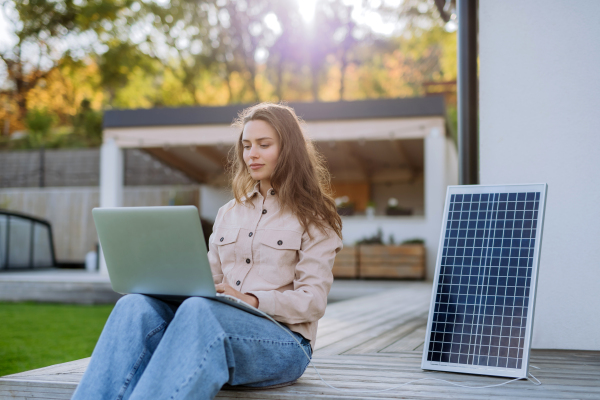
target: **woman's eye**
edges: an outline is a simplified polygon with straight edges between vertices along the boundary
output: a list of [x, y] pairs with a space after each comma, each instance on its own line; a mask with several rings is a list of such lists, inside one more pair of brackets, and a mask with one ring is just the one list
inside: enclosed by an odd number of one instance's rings
[[243, 146], [244, 149], [248, 149], [251, 147], [249, 146]]
[[270, 146], [268, 145], [261, 145], [262, 148], [266, 148]]

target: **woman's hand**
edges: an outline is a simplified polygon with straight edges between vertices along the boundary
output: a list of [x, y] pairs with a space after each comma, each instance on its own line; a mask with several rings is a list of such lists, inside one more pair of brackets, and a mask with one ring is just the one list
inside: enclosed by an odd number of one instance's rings
[[235, 289], [226, 283], [220, 283], [215, 285], [216, 292], [221, 293], [235, 297], [241, 300], [254, 307], [254, 308], [258, 308], [259, 300], [254, 296], [249, 294], [245, 294]]

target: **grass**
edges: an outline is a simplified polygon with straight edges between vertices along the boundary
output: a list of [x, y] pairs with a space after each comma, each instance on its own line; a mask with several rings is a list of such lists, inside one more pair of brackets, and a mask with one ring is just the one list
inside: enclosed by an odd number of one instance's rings
[[95, 306], [29, 303], [10, 303], [0, 302], [0, 376], [11, 374], [84, 358], [90, 356], [98, 339], [104, 325], [114, 305], [99, 305]]

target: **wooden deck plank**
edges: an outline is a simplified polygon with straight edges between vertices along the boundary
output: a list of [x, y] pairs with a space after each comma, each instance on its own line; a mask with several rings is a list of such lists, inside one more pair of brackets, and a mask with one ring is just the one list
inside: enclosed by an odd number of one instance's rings
[[332, 319], [339, 318], [346, 318], [349, 316], [355, 316], [359, 314], [361, 309], [367, 310], [380, 309], [377, 306], [379, 301], [383, 301], [390, 300], [395, 301], [405, 299], [410, 300], [411, 295], [420, 297], [424, 295], [431, 296], [431, 287], [430, 283], [414, 282], [391, 290], [383, 290], [377, 293], [372, 294], [368, 296], [359, 297], [344, 301], [343, 304], [336, 303], [328, 305], [325, 315], [329, 318], [320, 320], [320, 325], [326, 326]]
[[[532, 350], [531, 365], [539, 366], [540, 370], [530, 369], [542, 382], [543, 386], [535, 386], [530, 382], [523, 380], [496, 388], [476, 389], [455, 387], [443, 382], [430, 380], [415, 382], [387, 392], [367, 393], [360, 391], [388, 389], [396, 385], [427, 377], [437, 378], [472, 386], [480, 386], [507, 382], [505, 378], [422, 370], [420, 366], [431, 287], [425, 284], [405, 285], [400, 289], [342, 302], [331, 304], [319, 326], [317, 345], [313, 360], [323, 378], [334, 386], [352, 391], [338, 391], [325, 386], [310, 365], [295, 385], [271, 390], [223, 390], [218, 394], [217, 399], [374, 399], [397, 398], [432, 399], [476, 399], [487, 398], [495, 400], [511, 399], [600, 399], [600, 352]], [[69, 399], [87, 366], [89, 358], [48, 367], [0, 378], [0, 399], [24, 399], [46, 400]], [[412, 351], [416, 347], [420, 351]]]
[[[573, 398], [592, 399], [600, 397], [600, 388], [592, 385], [600, 372], [596, 366], [585, 382], [574, 381], [569, 377], [563, 377], [542, 369], [536, 373], [544, 383], [543, 390], [526, 381], [513, 382], [508, 386], [486, 389], [470, 389], [453, 387], [443, 382], [429, 381], [417, 382], [393, 391], [381, 393], [346, 393], [327, 388], [318, 378], [310, 367], [297, 384], [289, 387], [275, 390], [249, 392], [245, 391], [222, 391], [217, 398], [221, 399], [236, 398], [306, 398], [307, 396], [319, 398], [393, 398], [401, 397], [446, 399], [451, 398], [474, 399], [486, 398], [501, 399], [554, 399]], [[316, 359], [315, 363], [326, 380], [335, 386], [342, 388], [357, 390], [371, 390], [382, 389], [423, 377], [435, 377], [468, 385], [478, 385], [495, 384], [507, 381], [503, 378], [434, 372], [420, 371], [420, 354], [416, 352], [406, 352], [391, 356], [372, 355], [358, 356], [333, 356]], [[51, 395], [47, 391], [44, 398], [65, 399], [69, 398], [69, 392], [56, 391]], [[26, 398], [30, 396], [31, 390], [23, 388], [13, 394]], [[540, 360], [534, 356], [535, 363], [544, 364], [543, 356]], [[585, 370], [586, 366], [581, 365], [579, 370]]]
[[327, 310], [323, 319], [324, 323], [319, 323], [315, 350], [331, 354], [337, 351], [340, 354], [361, 344], [361, 341], [369, 340], [417, 316], [423, 315], [428, 312], [430, 297], [430, 286], [416, 285], [403, 290], [390, 291], [365, 298], [356, 299], [332, 305], [332, 310]]
[[422, 346], [424, 343], [426, 332], [426, 320], [425, 324], [419, 327], [394, 343], [387, 347], [379, 351], [382, 352], [387, 352], [394, 353], [402, 351], [413, 351], [417, 348]]
[[[363, 354], [374, 353], [385, 350], [389, 346], [402, 339], [407, 335], [410, 334], [419, 328], [426, 325], [426, 316], [418, 316], [413, 319], [404, 322], [399, 326], [393, 328], [370, 340], [368, 340], [357, 346], [343, 353], [344, 354]], [[423, 334], [423, 340], [425, 335]]]
[[340, 354], [380, 335], [402, 324], [415, 318], [425, 315], [428, 304], [425, 300], [420, 301], [417, 299], [410, 303], [405, 305], [388, 307], [379, 306], [387, 312], [373, 312], [369, 318], [359, 318], [355, 319], [349, 318], [343, 328], [332, 334], [322, 337], [317, 334], [316, 352], [323, 352], [329, 354]]

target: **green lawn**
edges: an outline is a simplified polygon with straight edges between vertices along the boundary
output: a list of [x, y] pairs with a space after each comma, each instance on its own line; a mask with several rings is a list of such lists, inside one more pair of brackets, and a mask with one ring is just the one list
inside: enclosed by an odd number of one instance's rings
[[114, 305], [103, 305], [95, 306], [29, 303], [8, 303], [0, 302], [0, 376], [6, 375], [65, 362], [76, 360], [90, 356], [105, 323]]

